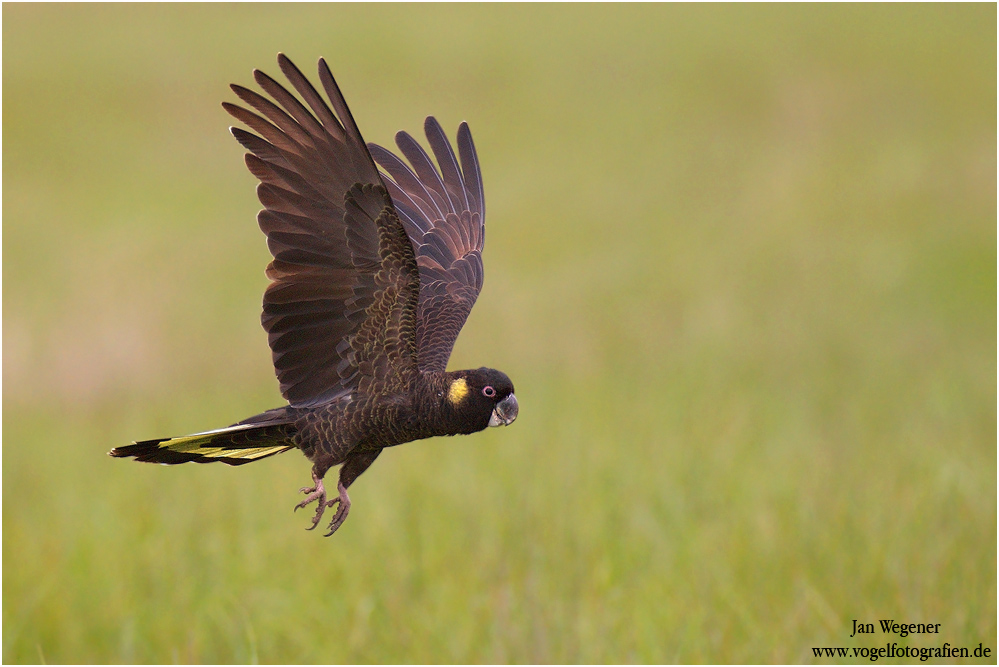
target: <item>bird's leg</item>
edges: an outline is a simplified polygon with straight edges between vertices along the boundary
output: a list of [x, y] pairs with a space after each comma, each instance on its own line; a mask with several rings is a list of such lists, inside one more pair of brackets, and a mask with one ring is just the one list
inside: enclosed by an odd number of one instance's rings
[[329, 531], [325, 536], [330, 537], [343, 523], [347, 517], [351, 506], [351, 502], [347, 493], [347, 489], [359, 475], [363, 473], [380, 454], [381, 450], [365, 450], [352, 452], [345, 461], [339, 472], [338, 490], [339, 496], [328, 503], [331, 508], [333, 504], [338, 504], [337, 510], [329, 527]]
[[306, 530], [312, 530], [317, 526], [323, 515], [327, 507], [331, 507], [334, 503], [339, 501], [339, 499], [327, 502], [322, 476], [319, 475], [315, 467], [313, 467], [312, 476], [314, 483], [313, 487], [304, 487], [300, 489], [300, 492], [307, 494], [307, 497], [295, 507], [295, 511], [304, 507], [313, 502], [318, 500], [315, 516], [312, 520], [312, 525]]
[[347, 517], [351, 504], [350, 500], [345, 487], [342, 481], [338, 481], [338, 489], [339, 497], [329, 501], [328, 505], [331, 507], [335, 504], [339, 504], [329, 527], [330, 531], [324, 536], [329, 537], [340, 527]]

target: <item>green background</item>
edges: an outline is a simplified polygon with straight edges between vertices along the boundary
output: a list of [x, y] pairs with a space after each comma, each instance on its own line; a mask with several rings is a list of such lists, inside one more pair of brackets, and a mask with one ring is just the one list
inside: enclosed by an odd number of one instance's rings
[[[529, 6], [5, 5], [3, 9], [3, 660], [7, 662], [728, 662], [813, 661], [811, 646], [996, 646], [996, 6]], [[291, 513], [310, 466], [295, 452], [246, 467], [141, 465], [104, 456], [113, 445], [219, 427], [281, 403], [258, 313], [268, 253], [253, 218], [259, 207], [221, 100], [236, 101], [227, 83], [252, 84], [252, 67], [276, 74], [276, 52], [285, 51], [314, 81], [317, 57], [327, 57], [367, 140], [389, 145], [398, 128], [418, 134], [424, 117], [434, 113], [451, 133], [468, 119], [482, 159], [488, 210], [485, 288], [452, 357], [451, 368], [495, 366], [513, 377], [522, 409], [517, 424], [474, 436], [421, 442], [389, 451], [353, 486], [351, 518], [331, 540], [303, 530], [310, 517]], [[940, 635], [849, 637], [853, 622], [882, 620], [941, 623]]]

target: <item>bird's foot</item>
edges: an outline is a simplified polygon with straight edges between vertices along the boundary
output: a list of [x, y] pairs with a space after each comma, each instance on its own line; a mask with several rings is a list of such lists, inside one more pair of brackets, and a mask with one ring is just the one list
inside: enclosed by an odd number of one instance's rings
[[328, 506], [332, 507], [334, 504], [338, 504], [337, 510], [330, 524], [329, 531], [325, 536], [327, 537], [332, 536], [335, 531], [341, 526], [347, 517], [351, 504], [350, 500], [345, 487], [343, 486], [342, 482], [338, 482], [339, 497], [329, 501]]
[[315, 529], [322, 517], [326, 508], [339, 501], [339, 498], [328, 502], [326, 500], [326, 493], [323, 484], [323, 480], [317, 476], [315, 470], [312, 473], [314, 484], [312, 487], [302, 487], [299, 492], [307, 494], [306, 499], [295, 506], [294, 511], [305, 507], [313, 502], [318, 501], [318, 503], [315, 514], [312, 520], [312, 525], [306, 529], [311, 530]]

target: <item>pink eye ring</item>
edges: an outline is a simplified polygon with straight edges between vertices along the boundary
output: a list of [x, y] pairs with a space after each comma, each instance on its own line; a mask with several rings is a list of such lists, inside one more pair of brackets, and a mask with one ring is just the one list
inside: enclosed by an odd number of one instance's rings
[[495, 397], [496, 393], [495, 389], [491, 386], [485, 386], [482, 390], [482, 394], [489, 398]]

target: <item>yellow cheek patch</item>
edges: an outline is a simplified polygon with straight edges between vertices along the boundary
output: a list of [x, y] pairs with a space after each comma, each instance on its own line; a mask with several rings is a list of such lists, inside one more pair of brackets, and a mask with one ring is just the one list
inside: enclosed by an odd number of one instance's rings
[[448, 400], [453, 404], [457, 404], [463, 400], [469, 393], [469, 387], [467, 382], [464, 378], [460, 378], [451, 382], [448, 392]]

